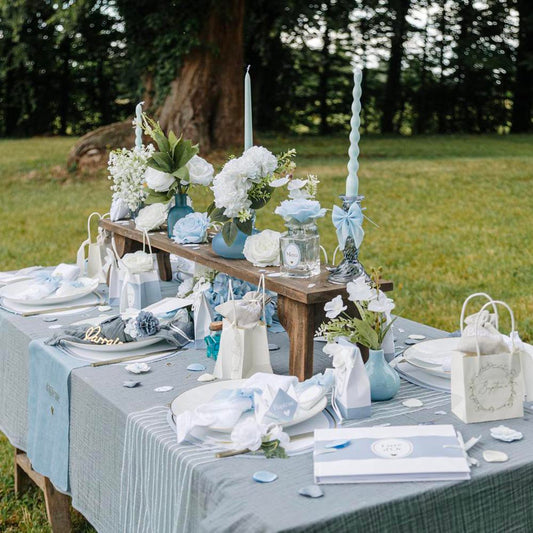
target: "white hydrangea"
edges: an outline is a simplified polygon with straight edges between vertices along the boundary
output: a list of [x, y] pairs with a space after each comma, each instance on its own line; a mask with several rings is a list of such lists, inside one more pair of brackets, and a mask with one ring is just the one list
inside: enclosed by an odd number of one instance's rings
[[252, 185], [246, 178], [241, 176], [239, 172], [227, 172], [225, 166], [223, 171], [214, 178], [212, 189], [214, 193], [215, 204], [217, 208], [224, 208], [224, 214], [229, 218], [237, 217], [242, 211], [250, 208], [251, 202], [248, 197], [248, 192]]
[[148, 194], [144, 185], [144, 176], [147, 166], [147, 161], [156, 150], [151, 144], [147, 146], [143, 146], [140, 150], [136, 149], [130, 150], [123, 148], [119, 150], [112, 151], [109, 156], [108, 165], [109, 179], [113, 181], [111, 188], [113, 192], [113, 200], [122, 199], [132, 211], [137, 210], [145, 199]]
[[268, 150], [261, 146], [253, 146], [245, 151], [241, 159], [244, 160], [247, 170], [247, 174], [249, 179], [254, 182], [259, 182], [263, 177], [271, 176], [278, 166], [278, 159]]

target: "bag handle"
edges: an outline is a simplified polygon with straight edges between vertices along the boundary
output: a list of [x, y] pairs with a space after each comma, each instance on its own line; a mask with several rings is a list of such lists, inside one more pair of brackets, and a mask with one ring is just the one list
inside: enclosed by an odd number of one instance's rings
[[[496, 329], [500, 328], [499, 327], [499, 318], [497, 308], [494, 301], [491, 296], [486, 293], [482, 292], [478, 292], [470, 295], [465, 300], [463, 304], [461, 313], [460, 322], [460, 330], [462, 334], [464, 327], [464, 321], [466, 308], [469, 301], [476, 297], [481, 296], [485, 297], [492, 306], [495, 315], [496, 321]], [[483, 308], [487, 307], [487, 303]]]
[[332, 265], [335, 266], [336, 262], [336, 258], [337, 254], [340, 249], [340, 246], [337, 246], [334, 251], [332, 258]]
[[[491, 306], [495, 309], [496, 304], [504, 306], [509, 312], [511, 319], [511, 331], [509, 336], [511, 341], [511, 350], [510, 355], [514, 354], [516, 349], [514, 341], [515, 323], [514, 315], [509, 305], [502, 301], [496, 300], [492, 300], [486, 303], [481, 309], [477, 317], [475, 328], [476, 351], [477, 357], [477, 375], [480, 371], [480, 362], [481, 358], [478, 335], [481, 318], [481, 314], [487, 307]], [[509, 358], [509, 367], [511, 364], [511, 358]]]
[[[148, 244], [149, 252], [151, 256], [153, 254], [151, 246], [150, 239], [148, 233], [144, 228], [143, 230], [143, 252], [147, 253], [146, 252], [146, 243]], [[145, 241], [146, 238], [146, 242]]]
[[258, 292], [262, 289], [262, 319], [265, 324], [266, 324], [266, 295], [265, 280], [265, 276], [262, 272], [258, 285], [257, 293]]

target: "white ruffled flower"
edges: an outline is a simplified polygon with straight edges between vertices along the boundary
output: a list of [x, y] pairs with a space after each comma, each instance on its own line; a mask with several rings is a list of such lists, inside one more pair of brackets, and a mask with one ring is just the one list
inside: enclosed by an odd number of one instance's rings
[[252, 451], [258, 450], [261, 446], [264, 434], [266, 430], [265, 426], [257, 423], [255, 419], [250, 417], [235, 425], [230, 437], [236, 449], [248, 449]]
[[272, 174], [277, 167], [278, 163], [277, 158], [267, 149], [261, 146], [253, 146], [245, 151], [242, 158], [249, 166], [248, 167], [247, 175], [252, 181], [257, 182], [263, 178]]
[[274, 266], [279, 266], [280, 262], [280, 257], [279, 242], [281, 235], [280, 233], [272, 230], [265, 230], [260, 233], [250, 236], [246, 239], [243, 252], [246, 259], [254, 265], [259, 267]]
[[340, 314], [347, 309], [347, 305], [343, 305], [343, 301], [341, 295], [338, 295], [330, 301], [325, 304], [324, 309], [326, 312], [326, 317], [332, 319], [336, 318]]
[[149, 205], [140, 210], [135, 220], [135, 225], [137, 229], [149, 231], [157, 229], [163, 225], [166, 221], [168, 216], [167, 205], [160, 203], [154, 203], [156, 204]]
[[[204, 159], [197, 155], [194, 155], [188, 162], [186, 166], [189, 172], [189, 180], [191, 184], [207, 186], [213, 181], [214, 169], [212, 165]], [[184, 183], [188, 183], [185, 180]]]
[[395, 305], [392, 299], [387, 297], [381, 290], [378, 297], [371, 300], [368, 305], [368, 310], [373, 312], [380, 313], [389, 313], [394, 309]]
[[[241, 176], [239, 171], [234, 172], [226, 171], [224, 166], [223, 171], [214, 178], [212, 189], [214, 193], [215, 204], [217, 208], [224, 208], [224, 215], [230, 218], [237, 217], [242, 211], [250, 208], [251, 202], [248, 197], [248, 192], [251, 185], [245, 178]], [[226, 166], [233, 161], [232, 159]]]
[[185, 279], [180, 285], [178, 289], [177, 294], [176, 296], [180, 298], [184, 298], [190, 294], [192, 292], [194, 284], [194, 280], [192, 277]]
[[348, 298], [354, 302], [369, 301], [376, 298], [376, 292], [365, 279], [363, 276], [358, 278], [354, 281], [347, 284], [346, 289], [348, 293]]
[[127, 321], [124, 331], [124, 333], [128, 335], [134, 339], [136, 339], [140, 337], [140, 333], [136, 325], [136, 318], [134, 318]]
[[284, 432], [282, 426], [278, 425], [273, 425], [268, 428], [267, 433], [264, 440], [268, 442], [276, 440], [279, 440], [279, 446], [284, 448], [290, 443], [290, 438], [288, 434]]
[[167, 192], [176, 179], [173, 175], [155, 169], [149, 166], [146, 170], [144, 177], [146, 183], [149, 188], [157, 192]]

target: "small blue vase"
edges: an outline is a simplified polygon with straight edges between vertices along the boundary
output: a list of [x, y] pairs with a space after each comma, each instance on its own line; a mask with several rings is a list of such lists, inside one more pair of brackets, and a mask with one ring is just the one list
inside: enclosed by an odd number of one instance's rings
[[392, 399], [397, 393], [400, 387], [400, 378], [397, 372], [386, 362], [383, 349], [375, 350], [369, 349], [369, 357], [365, 366], [370, 383], [371, 397], [371, 401], [383, 401]]
[[167, 223], [168, 227], [167, 229], [168, 237], [172, 239], [174, 226], [177, 221], [189, 214], [194, 212], [193, 208], [189, 206], [187, 202], [188, 198], [187, 193], [175, 194], [175, 205], [169, 210], [167, 219]]

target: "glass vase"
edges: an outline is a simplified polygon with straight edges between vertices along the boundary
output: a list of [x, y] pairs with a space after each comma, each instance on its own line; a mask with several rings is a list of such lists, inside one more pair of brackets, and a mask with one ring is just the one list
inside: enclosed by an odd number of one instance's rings
[[188, 195], [184, 193], [180, 193], [175, 195], [175, 205], [169, 210], [167, 218], [167, 229], [168, 237], [172, 239], [174, 227], [177, 221], [189, 214], [194, 212], [193, 208], [188, 204]]
[[281, 236], [280, 242], [281, 272], [288, 277], [303, 278], [308, 278], [320, 274], [320, 247], [318, 230], [315, 222], [301, 223], [294, 221], [286, 224], [288, 231]]
[[365, 366], [370, 383], [371, 395], [371, 401], [384, 401], [392, 399], [397, 393], [400, 387], [400, 378], [397, 372], [385, 360], [383, 349], [375, 350], [369, 349], [369, 356]]

